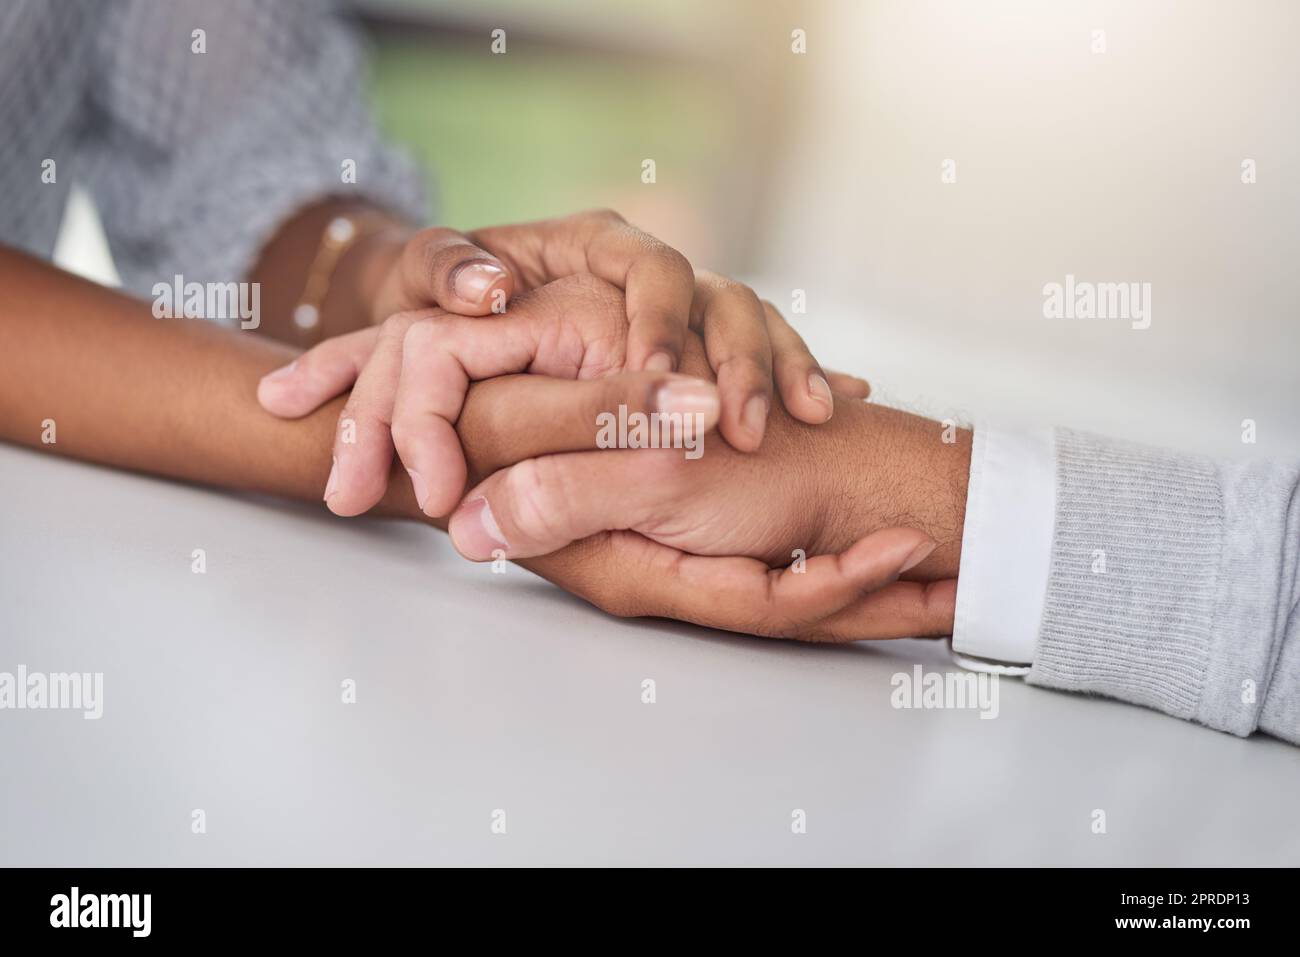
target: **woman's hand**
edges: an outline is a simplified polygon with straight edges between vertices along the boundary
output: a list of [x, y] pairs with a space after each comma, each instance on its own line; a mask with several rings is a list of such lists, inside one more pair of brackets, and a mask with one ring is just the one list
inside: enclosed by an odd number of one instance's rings
[[[394, 449], [406, 467], [421, 507], [430, 518], [450, 513], [465, 490], [466, 465], [454, 427], [470, 382], [525, 371], [566, 378], [597, 378], [625, 370], [638, 371], [629, 358], [636, 326], [627, 324], [625, 298], [616, 286], [589, 275], [580, 274], [539, 287], [516, 298], [507, 312], [474, 319], [438, 310], [396, 313], [379, 326], [327, 340], [260, 382], [257, 398], [266, 409], [282, 417], [300, 417], [353, 385], [335, 443], [335, 463], [325, 491], [326, 504], [338, 515], [354, 515], [369, 510], [383, 497]], [[725, 375], [746, 365], [743, 327], [709, 318], [719, 310], [727, 314], [736, 295], [754, 297], [748, 290], [712, 277], [703, 279], [690, 308], [697, 317], [712, 358], [723, 357], [718, 385], [722, 407], [714, 415], [733, 446], [752, 451], [762, 433], [743, 424], [751, 413], [727, 405]], [[798, 389], [782, 388], [783, 403], [805, 421], [826, 422], [833, 408], [827, 386], [824, 398], [811, 399], [805, 383], [822, 375], [799, 338], [772, 307], [759, 304], [774, 341], [783, 343], [776, 363], [786, 384], [801, 382]], [[837, 376], [836, 384], [860, 396], [870, 389], [861, 380]], [[743, 340], [738, 344], [725, 341], [726, 328]], [[761, 402], [764, 426], [769, 408], [765, 396]], [[682, 406], [680, 412], [710, 411]], [[754, 441], [736, 442], [737, 434]]]
[[[446, 228], [429, 228], [410, 237], [381, 282], [374, 300], [373, 321], [379, 323], [396, 313], [433, 307], [468, 317], [502, 312], [513, 296], [571, 276], [591, 273], [624, 293], [627, 331], [626, 366], [627, 370], [674, 371], [678, 366], [688, 328], [701, 333], [722, 397], [721, 433], [736, 448], [748, 452], [760, 446], [776, 382], [787, 407], [796, 418], [814, 425], [827, 419], [831, 410], [828, 378], [801, 340], [773, 309], [766, 308], [748, 287], [709, 273], [697, 274], [682, 254], [608, 210], [596, 210], [539, 222], [491, 227], [463, 234]], [[866, 395], [870, 387], [861, 380], [845, 377], [833, 386]]]

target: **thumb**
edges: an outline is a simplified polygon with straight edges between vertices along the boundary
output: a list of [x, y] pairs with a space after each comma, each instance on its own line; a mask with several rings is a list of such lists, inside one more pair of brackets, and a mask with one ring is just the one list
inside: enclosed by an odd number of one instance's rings
[[461, 233], [445, 228], [430, 228], [415, 234], [404, 247], [399, 264], [402, 302], [393, 312], [435, 306], [460, 315], [480, 316], [502, 311], [515, 289], [514, 279], [505, 264], [491, 253], [474, 244]]
[[323, 341], [299, 356], [288, 364], [265, 375], [258, 384], [257, 399], [264, 409], [280, 418], [298, 418], [308, 414], [352, 386], [373, 351], [380, 332], [379, 327], [370, 327]]
[[524, 558], [547, 554], [600, 531], [632, 529], [671, 508], [688, 487], [683, 477], [691, 464], [682, 448], [612, 450], [544, 456], [525, 460], [493, 474], [470, 492], [450, 518], [448, 529], [454, 547], [471, 561], [486, 561], [497, 557]]

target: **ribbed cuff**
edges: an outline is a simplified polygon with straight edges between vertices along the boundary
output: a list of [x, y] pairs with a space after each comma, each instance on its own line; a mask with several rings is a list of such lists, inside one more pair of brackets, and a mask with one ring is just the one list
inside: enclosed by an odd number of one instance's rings
[[1224, 534], [1215, 617], [1209, 650], [1209, 667], [1196, 721], [1244, 735], [1257, 728], [1294, 743], [1300, 743], [1300, 622], [1297, 618], [1300, 590], [1296, 569], [1300, 568], [1300, 472], [1296, 464], [1255, 460], [1220, 463], [1217, 471], [1224, 502]]
[[1043, 686], [1100, 694], [1148, 706], [1182, 718], [1196, 717], [1206, 676], [1215, 606], [1223, 527], [1223, 503], [1215, 467], [1207, 460], [1114, 441], [1058, 428], [1056, 523], [1047, 595], [1035, 662], [1025, 680]]
[[1260, 730], [1300, 746], [1300, 622], [1292, 621], [1289, 630], [1291, 636], [1282, 649], [1260, 710], [1258, 724]]

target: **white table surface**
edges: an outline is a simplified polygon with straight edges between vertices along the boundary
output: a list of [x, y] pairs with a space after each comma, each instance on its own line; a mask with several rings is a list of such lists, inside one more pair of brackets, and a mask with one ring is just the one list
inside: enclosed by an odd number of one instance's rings
[[[929, 670], [950, 668], [944, 644], [918, 640], [827, 648], [746, 638], [660, 621], [616, 621], [512, 565], [504, 576], [458, 560], [439, 532], [398, 522], [335, 519], [319, 509], [216, 492], [0, 446], [0, 670], [103, 672], [104, 716], [95, 722], [68, 711], [0, 711], [0, 863], [29, 865], [438, 864], [1294, 864], [1300, 860], [1300, 750], [1260, 736], [1244, 741], [1135, 707], [1001, 682], [997, 720], [969, 711], [894, 710], [890, 677], [921, 662]], [[904, 332], [835, 352], [844, 367], [867, 369], [945, 403], [954, 383]], [[955, 386], [995, 406], [997, 374], [967, 376]], [[791, 811], [807, 812], [807, 834], [791, 834]], [[194, 548], [206, 550], [207, 574], [190, 572]], [[657, 682], [657, 703], [640, 703], [644, 678]], [[357, 703], [341, 703], [341, 682], [356, 680]], [[1092, 834], [1093, 809], [1107, 813], [1107, 834]], [[190, 831], [194, 808], [206, 812], [206, 834]], [[506, 810], [506, 834], [489, 829], [495, 809]], [[813, 322], [814, 347], [834, 332]]]

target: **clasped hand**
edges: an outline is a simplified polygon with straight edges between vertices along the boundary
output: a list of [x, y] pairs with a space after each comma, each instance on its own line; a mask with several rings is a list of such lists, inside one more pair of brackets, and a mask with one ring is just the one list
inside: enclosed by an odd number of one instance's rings
[[[445, 516], [454, 546], [470, 560], [515, 559], [613, 614], [665, 616], [755, 634], [829, 641], [950, 632], [956, 583], [921, 565], [939, 544], [924, 529], [891, 526], [870, 499], [844, 495], [844, 478], [874, 428], [867, 418], [909, 415], [862, 404], [869, 387], [853, 377], [824, 372], [777, 310], [742, 285], [708, 274], [695, 275], [677, 254], [651, 240], [622, 249], [634, 262], [605, 269], [626, 286], [579, 271], [558, 278], [521, 266], [509, 243], [494, 243], [488, 230], [475, 236], [507, 267], [483, 291], [475, 317], [437, 307], [396, 312], [379, 325], [325, 341], [261, 382], [258, 401], [276, 416], [301, 417], [352, 387], [339, 422], [325, 499], [341, 516], [365, 513], [385, 496], [395, 452], [409, 476], [419, 510], [430, 519]], [[676, 413], [718, 430], [698, 461], [673, 448], [597, 449], [597, 422], [622, 406], [626, 413]], [[632, 228], [602, 219], [590, 241], [620, 247]], [[451, 289], [434, 264], [428, 286]], [[449, 276], [465, 264], [447, 261], [440, 270]], [[491, 310], [494, 301], [509, 300], [504, 313]], [[907, 573], [937, 581], [899, 581]], [[460, 256], [485, 254], [471, 245]]]

